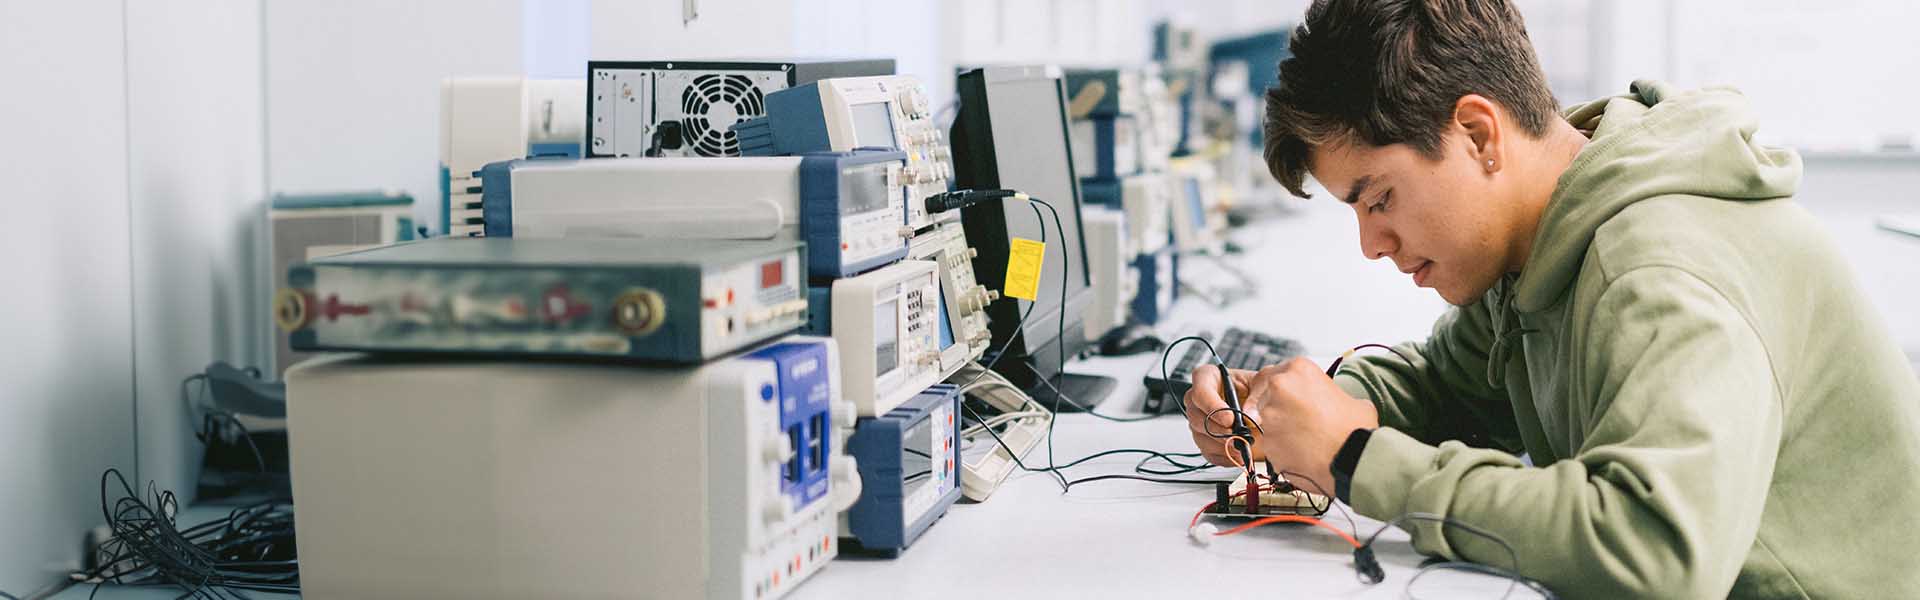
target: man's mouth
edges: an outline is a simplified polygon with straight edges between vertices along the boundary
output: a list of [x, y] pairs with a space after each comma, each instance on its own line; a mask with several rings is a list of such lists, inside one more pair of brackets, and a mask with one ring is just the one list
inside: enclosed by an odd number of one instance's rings
[[1403, 272], [1412, 274], [1415, 285], [1421, 287], [1425, 287], [1425, 282], [1431, 273], [1432, 261], [1423, 261], [1410, 270], [1403, 270]]

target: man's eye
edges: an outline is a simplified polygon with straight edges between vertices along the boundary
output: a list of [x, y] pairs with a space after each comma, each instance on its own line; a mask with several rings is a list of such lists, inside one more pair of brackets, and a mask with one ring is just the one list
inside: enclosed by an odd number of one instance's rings
[[1380, 200], [1368, 207], [1369, 213], [1377, 213], [1386, 211], [1391, 200], [1391, 193], [1390, 191], [1383, 194]]

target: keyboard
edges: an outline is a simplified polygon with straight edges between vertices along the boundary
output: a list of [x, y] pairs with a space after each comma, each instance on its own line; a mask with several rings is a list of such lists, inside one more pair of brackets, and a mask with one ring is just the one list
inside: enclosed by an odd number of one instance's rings
[[[1230, 369], [1253, 370], [1286, 361], [1304, 354], [1306, 349], [1296, 340], [1235, 328], [1228, 328], [1219, 337], [1203, 331], [1197, 335], [1208, 339]], [[1143, 411], [1150, 414], [1168, 414], [1182, 412], [1181, 399], [1190, 387], [1191, 374], [1195, 368], [1211, 364], [1212, 359], [1204, 345], [1191, 341], [1180, 344], [1178, 359], [1171, 358], [1167, 368], [1167, 379], [1162, 379], [1160, 365], [1157, 359], [1142, 379], [1147, 391]]]

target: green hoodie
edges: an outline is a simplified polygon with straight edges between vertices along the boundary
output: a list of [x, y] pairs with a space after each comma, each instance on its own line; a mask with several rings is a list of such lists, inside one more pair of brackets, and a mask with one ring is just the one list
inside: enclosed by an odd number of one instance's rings
[[[1426, 342], [1401, 345], [1413, 363], [1388, 355], [1368, 357], [1337, 377], [1345, 389], [1378, 405], [1381, 426], [1366, 443], [1351, 483], [1351, 505], [1360, 513], [1382, 520], [1414, 512], [1439, 514], [1490, 531], [1514, 545], [1520, 572], [1571, 598], [1856, 597], [1920, 596], [1920, 383], [1818, 223], [1792, 200], [1802, 169], [1797, 154], [1754, 144], [1755, 120], [1744, 98], [1732, 90], [1679, 91], [1655, 82], [1636, 82], [1629, 94], [1574, 107], [1564, 116], [1592, 138], [1561, 178], [1543, 214], [1531, 253], [1518, 276], [1508, 276], [1476, 303], [1447, 312]], [[1420, 552], [1510, 568], [1505, 549], [1457, 529], [1422, 523], [1409, 526]]]

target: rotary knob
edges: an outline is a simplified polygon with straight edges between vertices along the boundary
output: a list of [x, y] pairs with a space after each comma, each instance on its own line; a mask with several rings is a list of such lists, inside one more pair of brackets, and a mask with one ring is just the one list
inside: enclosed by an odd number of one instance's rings
[[612, 305], [612, 319], [616, 327], [623, 332], [635, 336], [642, 336], [650, 334], [659, 329], [665, 319], [665, 303], [663, 297], [654, 290], [642, 288], [633, 288], [616, 298]]
[[787, 519], [791, 513], [791, 508], [786, 498], [782, 496], [775, 496], [763, 509], [763, 518], [768, 525], [777, 524]]
[[796, 456], [796, 450], [787, 443], [785, 436], [777, 436], [763, 448], [763, 457], [769, 464], [784, 464]]

